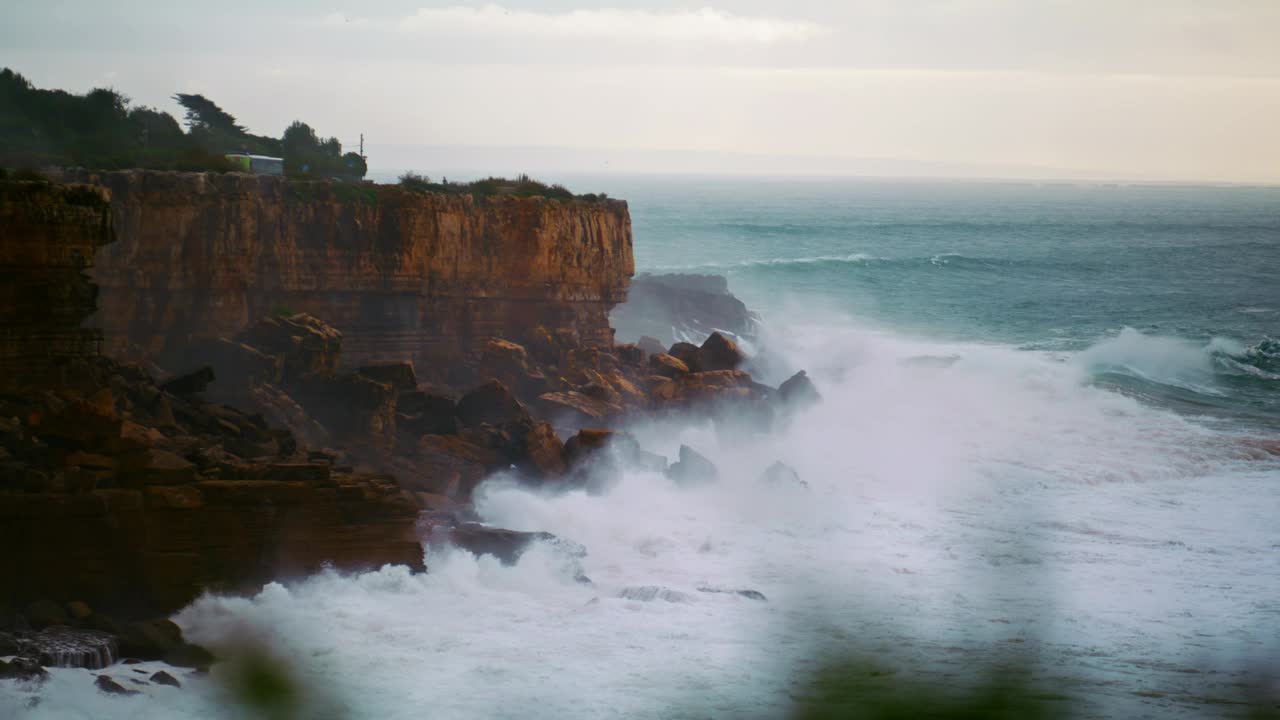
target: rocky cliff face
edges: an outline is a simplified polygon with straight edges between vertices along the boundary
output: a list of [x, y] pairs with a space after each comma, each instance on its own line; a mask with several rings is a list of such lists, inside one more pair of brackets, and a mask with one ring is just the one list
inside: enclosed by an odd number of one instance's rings
[[231, 336], [259, 318], [282, 309], [313, 314], [336, 326], [344, 335], [344, 361], [353, 365], [380, 360], [412, 359], [426, 378], [491, 336], [525, 341], [537, 325], [574, 334], [583, 345], [611, 345], [608, 310], [624, 298], [633, 267], [630, 218], [624, 201], [555, 201], [538, 198], [421, 195], [390, 186], [297, 183], [271, 177], [126, 171], [95, 174], [82, 173], [65, 178], [109, 187], [119, 242], [99, 254], [95, 278], [103, 290], [97, 319], [113, 352], [133, 344], [149, 354], [162, 354], [196, 336]]
[[263, 419], [202, 398], [198, 378], [183, 378], [158, 386], [144, 371], [97, 356], [98, 333], [79, 330], [79, 321], [93, 310], [96, 290], [81, 270], [90, 265], [97, 247], [111, 239], [108, 200], [100, 189], [32, 182], [0, 184], [0, 453], [0, 605], [22, 605], [34, 600], [81, 601], [130, 614], [176, 611], [205, 588], [244, 589], [286, 575], [315, 571], [327, 562], [341, 568], [365, 568], [394, 562], [422, 569], [415, 502], [389, 478], [336, 464], [333, 456], [300, 448], [290, 431], [271, 428]]
[[97, 293], [84, 271], [91, 266], [98, 247], [112, 241], [109, 195], [104, 189], [79, 186], [58, 186], [37, 182], [0, 182], [0, 385], [13, 385], [46, 377], [68, 360], [97, 354], [101, 333], [80, 328], [82, 320], [94, 311]]

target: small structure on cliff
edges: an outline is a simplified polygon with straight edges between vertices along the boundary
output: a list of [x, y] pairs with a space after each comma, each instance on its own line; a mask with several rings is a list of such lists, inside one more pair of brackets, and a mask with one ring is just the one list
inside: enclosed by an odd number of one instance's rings
[[240, 154], [226, 154], [226, 158], [236, 170], [247, 173], [265, 175], [284, 175], [284, 159], [260, 155]]

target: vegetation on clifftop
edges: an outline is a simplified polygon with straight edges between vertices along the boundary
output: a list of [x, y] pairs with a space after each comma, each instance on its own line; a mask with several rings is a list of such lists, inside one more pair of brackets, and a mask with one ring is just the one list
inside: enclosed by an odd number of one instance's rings
[[286, 174], [297, 178], [359, 180], [367, 173], [366, 161], [358, 153], [344, 152], [337, 138], [321, 139], [308, 124], [295, 120], [279, 138], [252, 134], [212, 100], [198, 94], [178, 94], [173, 97], [183, 107], [186, 130], [172, 115], [154, 108], [132, 105], [129, 98], [110, 88], [96, 88], [83, 95], [35, 87], [23, 76], [8, 68], [0, 70], [0, 166], [23, 168], [51, 166], [75, 166], [103, 170], [138, 168], [165, 170], [228, 172], [233, 169], [225, 154], [254, 154], [284, 158]]
[[522, 174], [513, 179], [491, 177], [469, 182], [450, 182], [446, 179], [439, 182], [432, 182], [430, 178], [414, 172], [406, 172], [399, 177], [399, 186], [412, 192], [454, 195], [471, 195], [477, 197], [505, 196], [526, 197], [540, 196], [552, 199], [597, 201], [608, 199], [606, 194], [590, 194], [576, 195], [561, 184], [548, 184]]

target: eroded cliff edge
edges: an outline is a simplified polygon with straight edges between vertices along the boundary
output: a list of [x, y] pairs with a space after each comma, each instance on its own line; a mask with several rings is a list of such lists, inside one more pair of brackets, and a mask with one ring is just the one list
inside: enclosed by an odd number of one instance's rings
[[100, 173], [68, 172], [60, 179], [103, 186], [111, 190], [113, 218], [119, 241], [99, 252], [94, 277], [101, 289], [100, 312], [90, 321], [105, 330], [108, 353], [161, 356], [186, 345], [191, 337], [231, 336], [266, 315], [283, 310], [310, 313], [336, 326], [344, 335], [343, 361], [353, 365], [382, 360], [411, 360], [427, 378], [495, 336], [527, 342], [538, 325], [567, 334], [584, 346], [609, 346], [613, 342], [607, 311], [624, 299], [634, 269], [630, 218], [626, 202], [615, 200], [550, 200], [538, 197], [471, 197], [413, 193], [395, 186], [301, 183], [273, 177], [132, 171]]

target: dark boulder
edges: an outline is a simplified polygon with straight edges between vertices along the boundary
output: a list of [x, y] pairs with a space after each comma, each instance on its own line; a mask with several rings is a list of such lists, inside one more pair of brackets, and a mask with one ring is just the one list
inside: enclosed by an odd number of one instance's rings
[[697, 365], [700, 371], [734, 370], [744, 363], [746, 358], [735, 342], [716, 332], [711, 334], [699, 349], [697, 355]]
[[24, 681], [42, 681], [48, 678], [48, 672], [35, 659], [26, 657], [17, 657], [7, 662], [0, 660], [0, 679], [6, 679]]
[[669, 378], [689, 373], [690, 369], [687, 364], [678, 358], [664, 352], [660, 352], [650, 356], [649, 363], [653, 374]]
[[130, 622], [122, 625], [119, 636], [119, 649], [120, 655], [145, 660], [162, 660], [169, 653], [180, 647], [183, 643], [181, 629], [169, 619], [154, 619], [156, 620]]
[[459, 401], [457, 407], [457, 415], [466, 427], [477, 427], [484, 423], [499, 425], [510, 422], [528, 419], [528, 412], [504, 384], [495, 380], [490, 380], [464, 395]]
[[795, 409], [801, 409], [821, 402], [822, 398], [820, 394], [805, 371], [801, 370], [779, 386], [778, 391], [778, 396], [784, 404]]
[[133, 690], [126, 688], [107, 675], [99, 675], [95, 681], [95, 685], [98, 690], [106, 694], [127, 696], [140, 694], [139, 691]]
[[686, 445], [681, 445], [679, 452], [679, 459], [667, 469], [666, 475], [679, 485], [684, 486], [698, 485], [713, 482], [718, 479], [718, 469], [711, 461]]
[[772, 464], [760, 475], [761, 482], [768, 484], [809, 488], [808, 483], [801, 478], [795, 469], [779, 461]]
[[463, 523], [445, 530], [441, 539], [446, 543], [477, 555], [489, 555], [495, 557], [504, 565], [514, 565], [534, 542], [547, 542], [567, 556], [573, 558], [585, 557], [587, 553], [586, 549], [580, 545], [547, 532], [527, 532], [496, 528], [476, 523]]
[[174, 687], [181, 687], [181, 684], [178, 680], [168, 673], [164, 671], [158, 671], [150, 676], [150, 681], [156, 684]]
[[683, 362], [690, 371], [695, 372], [701, 371], [699, 364], [699, 354], [700, 348], [692, 343], [684, 342], [677, 342], [671, 346], [667, 353]]
[[179, 376], [161, 384], [160, 389], [165, 392], [179, 396], [186, 396], [205, 392], [210, 384], [215, 380], [215, 373], [213, 369], [206, 365], [192, 372]]
[[400, 392], [397, 398], [396, 408], [397, 416], [397, 430], [415, 437], [427, 434], [453, 434], [458, 432], [457, 403], [453, 397], [445, 395], [420, 391]]

